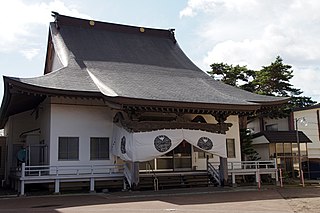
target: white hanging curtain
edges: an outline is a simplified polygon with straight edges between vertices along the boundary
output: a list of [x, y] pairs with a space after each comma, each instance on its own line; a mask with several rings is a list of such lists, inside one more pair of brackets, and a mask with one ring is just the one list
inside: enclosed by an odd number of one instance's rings
[[124, 129], [115, 125], [114, 126], [112, 149], [112, 153], [117, 156], [126, 161], [141, 162], [151, 160], [172, 151], [176, 147], [184, 140], [196, 147], [202, 150], [222, 157], [226, 157], [226, 135], [197, 130], [179, 129], [159, 130], [147, 132], [130, 133]]

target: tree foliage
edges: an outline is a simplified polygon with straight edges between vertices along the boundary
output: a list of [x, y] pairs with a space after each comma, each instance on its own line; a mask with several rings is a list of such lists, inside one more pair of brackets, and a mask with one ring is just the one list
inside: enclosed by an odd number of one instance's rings
[[[259, 94], [265, 95], [276, 96], [289, 97], [291, 98], [288, 104], [278, 111], [287, 113], [293, 108], [310, 106], [316, 103], [310, 97], [300, 96], [303, 92], [299, 88], [294, 88], [290, 81], [293, 76], [293, 71], [291, 65], [284, 64], [282, 58], [279, 56], [277, 56], [274, 62], [267, 66], [262, 66], [262, 69], [256, 71], [248, 69], [246, 66], [242, 66], [238, 65], [235, 66], [222, 63], [215, 63], [211, 65], [211, 71], [208, 72], [211, 76], [218, 80], [220, 80], [230, 85], [238, 87], [245, 90]], [[274, 118], [277, 113], [275, 111], [273, 115]], [[281, 115], [278, 113], [280, 117], [286, 116], [285, 115]]]
[[218, 78], [225, 83], [234, 86], [239, 86], [238, 83], [239, 80], [245, 82], [249, 82], [249, 78], [255, 74], [256, 73], [252, 70], [247, 69], [247, 67], [238, 65], [235, 66], [222, 63], [215, 63], [209, 66], [211, 66], [211, 71], [207, 72], [211, 75]]
[[263, 66], [261, 70], [257, 71], [255, 79], [253, 80], [253, 84], [255, 88], [256, 93], [264, 95], [268, 95], [285, 96], [299, 95], [302, 93], [300, 89], [293, 88], [293, 85], [289, 83], [293, 75], [293, 70], [291, 70], [292, 66], [283, 64], [283, 61], [280, 56], [277, 56], [276, 60], [268, 66]]
[[249, 129], [240, 129], [241, 150], [243, 160], [252, 161], [256, 161], [261, 159], [261, 158], [256, 150], [253, 148], [252, 143], [252, 137], [251, 133]]
[[[316, 103], [310, 97], [300, 96], [303, 93], [300, 89], [294, 88], [290, 81], [293, 76], [292, 66], [284, 64], [281, 57], [277, 56], [274, 62], [267, 66], [262, 66], [262, 69], [256, 71], [248, 69], [246, 66], [235, 65], [230, 65], [223, 63], [215, 63], [211, 65], [211, 69], [208, 73], [217, 80], [220, 80], [227, 84], [238, 87], [247, 91], [263, 95], [275, 96], [290, 97], [289, 103], [275, 109], [261, 112], [260, 116], [265, 117], [277, 118], [282, 117], [287, 117], [292, 110], [293, 109], [299, 107], [304, 107], [312, 105]], [[240, 129], [241, 150], [244, 160], [250, 160], [255, 161], [260, 159], [259, 155], [254, 149], [252, 145], [252, 139], [251, 132], [247, 129]]]

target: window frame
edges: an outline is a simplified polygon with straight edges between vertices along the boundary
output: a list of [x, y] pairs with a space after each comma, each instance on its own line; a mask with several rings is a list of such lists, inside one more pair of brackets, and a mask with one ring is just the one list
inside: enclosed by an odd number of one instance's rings
[[[110, 138], [108, 137], [90, 137], [90, 161], [108, 160], [110, 160]], [[93, 147], [92, 143], [95, 142], [92, 140], [97, 140], [98, 138], [98, 152], [93, 157], [93, 152], [94, 150], [92, 149]], [[107, 146], [106, 144], [107, 152], [107, 157], [104, 157], [102, 152], [106, 150], [99, 150], [104, 147], [101, 147], [101, 143], [104, 141], [102, 140], [106, 140]]]
[[[226, 140], [226, 144], [227, 158], [236, 158], [236, 154], [235, 143], [235, 139], [233, 138], [227, 138]], [[233, 155], [229, 155], [229, 147], [228, 143], [229, 143], [232, 142]]]
[[[59, 136], [58, 139], [58, 161], [79, 161], [79, 141], [79, 137], [69, 136]], [[71, 148], [72, 142], [75, 142], [71, 140], [74, 139], [75, 139], [77, 152], [76, 153], [76, 157], [72, 157], [72, 155], [73, 153], [69, 151]], [[67, 149], [65, 152], [61, 152], [62, 144], [60, 143], [62, 143], [65, 138], [67, 143], [66, 145]], [[65, 155], [66, 155], [66, 157], [62, 156]]]
[[278, 131], [279, 127], [277, 126], [280, 126], [276, 123], [277, 124], [269, 124], [265, 126], [267, 132], [268, 131]]

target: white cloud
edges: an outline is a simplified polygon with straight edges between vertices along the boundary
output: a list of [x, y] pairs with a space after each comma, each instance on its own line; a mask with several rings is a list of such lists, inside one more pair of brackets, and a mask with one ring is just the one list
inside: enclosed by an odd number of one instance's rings
[[[285, 0], [281, 1], [271, 0], [266, 1], [254, 0], [189, 0], [187, 5], [180, 13], [181, 18], [187, 16], [196, 18], [201, 14], [202, 23], [197, 30], [199, 38], [204, 42], [202, 47], [207, 53], [203, 58], [201, 67], [209, 67], [210, 64], [217, 62], [223, 62], [231, 64], [237, 64], [248, 65], [249, 68], [258, 69], [265, 65], [269, 65], [278, 54], [284, 59], [284, 63], [295, 66], [295, 79], [300, 79], [300, 81], [294, 80], [292, 82], [296, 87], [300, 87], [306, 94], [310, 95], [320, 101], [319, 89], [316, 82], [319, 81], [319, 77], [320, 67], [319, 63], [320, 59], [320, 12], [320, 1], [304, 0]], [[315, 76], [308, 78], [304, 76], [306, 73], [310, 76]]]
[[31, 60], [39, 53], [40, 49], [32, 48], [33, 49], [20, 50], [19, 52], [29, 60]]
[[180, 18], [185, 17], [183, 16], [188, 16], [192, 17], [196, 15], [200, 12], [210, 13], [214, 13], [217, 12], [222, 9], [231, 10], [238, 10], [242, 11], [245, 9], [250, 9], [250, 7], [255, 5], [256, 2], [253, 0], [202, 0], [189, 0], [186, 7], [181, 11], [180, 12]]
[[[32, 3], [28, 3], [28, 1], [16, 0], [12, 0], [8, 1], [1, 1], [0, 4], [0, 52], [7, 52], [18, 51], [22, 53], [29, 59], [33, 58], [37, 53], [36, 49], [39, 49], [42, 44], [37, 43], [36, 40], [38, 37], [35, 28], [40, 26], [47, 27], [48, 23], [54, 19], [51, 16], [51, 11], [56, 11], [62, 14], [67, 15], [86, 18], [90, 18], [90, 17], [77, 11], [78, 10], [65, 5], [61, 0], [48, 1], [48, 3], [44, 2]], [[35, 40], [31, 44], [30, 40]]]
[[293, 84], [298, 88], [300, 88], [305, 92], [301, 95], [313, 97], [314, 100], [318, 100], [319, 103], [320, 99], [320, 86], [319, 88], [320, 77], [319, 72], [320, 74], [320, 68], [315, 66], [310, 66], [306, 67], [293, 67], [294, 72], [294, 76], [292, 80], [292, 84]]

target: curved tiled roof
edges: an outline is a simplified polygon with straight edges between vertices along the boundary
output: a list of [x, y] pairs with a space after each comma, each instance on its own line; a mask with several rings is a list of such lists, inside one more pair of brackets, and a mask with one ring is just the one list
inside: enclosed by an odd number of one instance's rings
[[51, 33], [54, 44], [63, 42], [67, 49], [68, 65], [62, 69], [50, 73], [40, 77], [15, 80], [26, 84], [60, 90], [99, 92], [106, 96], [132, 98], [152, 100], [205, 103], [220, 104], [256, 105], [258, 103], [282, 102], [284, 98], [258, 95], [230, 86], [215, 80], [199, 69], [183, 52], [175, 40], [172, 30], [163, 30], [143, 28], [143, 32], [137, 27], [96, 22], [94, 26], [90, 26], [89, 21], [58, 15], [55, 23], [50, 23]]
[[[190, 103], [220, 105], [228, 105], [234, 108], [238, 106], [250, 106], [248, 110], [258, 109], [262, 105], [270, 105], [283, 103], [288, 100], [284, 98], [258, 95], [225, 84], [215, 80], [197, 67], [183, 52], [175, 39], [173, 30], [153, 29], [92, 21], [55, 14], [56, 21], [50, 24], [49, 46], [51, 41], [53, 46], [63, 65], [60, 69], [50, 72], [49, 67], [45, 67], [45, 75], [33, 78], [17, 78], [5, 77], [5, 84], [16, 85], [20, 88], [46, 95], [78, 93], [88, 96], [92, 95], [110, 98], [114, 101], [127, 99], [163, 102], [174, 102], [181, 105]], [[10, 101], [9, 93], [4, 99], [2, 110], [6, 107], [4, 102]], [[48, 66], [48, 54], [46, 64]]]

